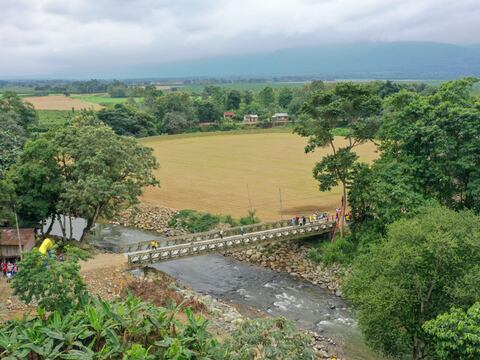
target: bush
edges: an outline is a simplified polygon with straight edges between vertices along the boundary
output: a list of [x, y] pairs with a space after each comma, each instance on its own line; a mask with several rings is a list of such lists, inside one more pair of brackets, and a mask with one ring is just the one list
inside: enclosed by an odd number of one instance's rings
[[185, 209], [187, 210], [182, 210], [173, 216], [169, 223], [169, 227], [174, 227], [179, 226], [191, 233], [203, 232], [208, 231], [216, 227], [222, 220], [220, 216], [214, 215], [207, 213], [202, 213], [195, 210]]
[[238, 221], [229, 215], [224, 216], [205, 213], [189, 209], [182, 210], [173, 216], [169, 223], [169, 227], [174, 227], [179, 226], [191, 233], [204, 232], [212, 230], [222, 223], [235, 227], [241, 225], [247, 225], [259, 223], [260, 219], [256, 215], [256, 210], [250, 211], [245, 217], [241, 217]]
[[323, 242], [316, 248], [311, 249], [308, 254], [309, 258], [313, 261], [319, 263], [321, 262], [328, 265], [333, 263], [346, 264], [350, 263], [354, 257], [356, 248], [355, 245], [349, 237], [339, 238], [341, 237], [336, 237], [333, 241]]
[[251, 225], [255, 224], [260, 223], [260, 219], [256, 216], [256, 210], [248, 210], [248, 213], [245, 217], [241, 217], [238, 222], [239, 222], [240, 225]]
[[308, 360], [313, 359], [313, 352], [310, 343], [310, 338], [305, 334], [298, 331], [291, 322], [282, 318], [272, 319], [263, 319], [249, 320], [243, 323], [232, 335], [225, 343], [226, 353], [229, 353], [231, 359], [245, 360], [256, 359], [292, 359], [299, 360], [303, 359]]
[[65, 252], [64, 261], [58, 261], [54, 255], [55, 250], [52, 251], [52, 256], [43, 255], [35, 248], [31, 251], [24, 254], [24, 258], [18, 264], [19, 270], [12, 280], [12, 287], [15, 293], [23, 302], [30, 303], [35, 300], [39, 306], [49, 311], [57, 310], [63, 313], [69, 312], [73, 308], [79, 306], [88, 296], [85, 285], [82, 278], [79, 273], [80, 267], [79, 260], [88, 258], [88, 254], [84, 251], [70, 246], [65, 246]]

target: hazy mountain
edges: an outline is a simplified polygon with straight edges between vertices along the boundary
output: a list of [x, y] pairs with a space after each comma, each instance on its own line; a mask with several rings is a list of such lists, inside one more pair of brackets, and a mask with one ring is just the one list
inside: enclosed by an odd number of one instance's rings
[[357, 78], [426, 79], [435, 78], [442, 79], [463, 76], [480, 76], [480, 45], [465, 46], [440, 43], [420, 42], [396, 42], [392, 43], [361, 43], [345, 45], [328, 45], [306, 48], [292, 48], [266, 53], [243, 54], [236, 56], [226, 56], [211, 58], [204, 58], [132, 69], [125, 72], [138, 77], [200, 77], [209, 76], [216, 77], [239, 76], [293, 76], [300, 75], [327, 78]]

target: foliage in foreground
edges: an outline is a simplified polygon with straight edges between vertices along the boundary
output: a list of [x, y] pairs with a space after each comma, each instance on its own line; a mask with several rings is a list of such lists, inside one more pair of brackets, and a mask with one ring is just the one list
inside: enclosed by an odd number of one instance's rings
[[219, 225], [223, 223], [232, 226], [247, 225], [259, 223], [260, 219], [256, 216], [255, 211], [249, 211], [247, 215], [237, 220], [228, 215], [226, 216], [200, 212], [195, 210], [186, 209], [180, 211], [172, 217], [169, 223], [169, 227], [174, 227], [179, 226], [191, 233], [204, 232], [215, 229]]
[[375, 349], [388, 355], [400, 357], [406, 355], [418, 359], [432, 355], [431, 344], [423, 326], [428, 321], [449, 310], [453, 306], [470, 306], [480, 298], [480, 235], [479, 218], [469, 211], [456, 212], [440, 206], [423, 209], [415, 218], [399, 220], [388, 227], [388, 236], [378, 245], [372, 245], [369, 253], [358, 257], [354, 264], [351, 275], [344, 285], [344, 290], [358, 310], [359, 324], [370, 346]]
[[175, 319], [176, 310], [160, 308], [132, 297], [128, 297], [124, 300], [110, 303], [99, 300], [94, 300], [79, 310], [63, 315], [57, 311], [47, 315], [41, 311], [39, 317], [32, 319], [25, 318], [4, 324], [0, 331], [0, 358], [5, 359], [67, 359], [71, 360], [106, 359], [127, 359], [131, 360], [156, 359], [225, 359], [215, 339], [206, 330], [207, 323], [203, 318], [194, 315], [190, 309], [184, 310], [188, 320], [185, 325]]
[[466, 311], [458, 308], [453, 308], [450, 312], [439, 315], [436, 319], [426, 322], [423, 327], [425, 331], [431, 338], [438, 358], [443, 360], [454, 359], [459, 359], [472, 360], [480, 358], [480, 304], [478, 301]]
[[29, 303], [36, 301], [38, 305], [48, 311], [52, 311], [56, 310], [62, 313], [66, 313], [78, 306], [84, 301], [88, 295], [85, 284], [79, 273], [80, 266], [78, 262], [81, 259], [85, 260], [88, 256], [86, 252], [74, 247], [66, 246], [65, 250], [64, 261], [60, 261], [56, 259], [42, 254], [35, 248], [31, 251], [24, 254], [24, 258], [19, 262], [19, 271], [13, 279], [11, 285], [14, 290], [14, 294], [18, 296], [24, 302]]
[[[266, 319], [250, 320], [240, 326], [224, 344], [219, 344], [215, 337], [207, 329], [207, 321], [200, 316], [194, 315], [191, 309], [179, 310], [180, 306], [168, 309], [143, 302], [131, 296], [127, 296], [125, 300], [110, 302], [94, 299], [82, 307], [65, 314], [55, 311], [49, 314], [39, 309], [39, 316], [32, 319], [25, 318], [8, 322], [0, 326], [0, 358], [9, 360], [26, 359], [113, 360], [122, 359], [135, 360], [174, 359], [179, 360], [196, 359], [225, 360], [270, 359], [312, 359], [313, 353], [309, 337], [295, 329], [292, 323], [284, 319]], [[179, 311], [184, 311], [187, 321], [179, 321], [176, 316]]]

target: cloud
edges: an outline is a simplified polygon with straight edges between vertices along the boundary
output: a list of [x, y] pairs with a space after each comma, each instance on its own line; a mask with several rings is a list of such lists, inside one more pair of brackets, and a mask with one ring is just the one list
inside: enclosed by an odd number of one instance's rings
[[298, 46], [343, 42], [368, 41], [433, 41], [457, 43], [480, 43], [480, 3], [476, 0], [458, 0], [454, 2], [442, 0], [222, 0], [1, 0], [0, 35], [0, 76], [32, 76], [41, 75], [54, 77], [64, 73], [74, 77], [76, 71], [86, 74], [89, 69], [149, 64], [224, 54], [240, 54]]

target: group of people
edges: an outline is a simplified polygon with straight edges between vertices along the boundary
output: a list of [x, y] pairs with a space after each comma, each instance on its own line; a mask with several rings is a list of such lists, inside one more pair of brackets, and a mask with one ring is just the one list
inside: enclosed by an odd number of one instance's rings
[[[302, 226], [311, 223], [315, 223], [332, 221], [338, 222], [341, 216], [342, 210], [340, 209], [336, 209], [335, 215], [330, 215], [326, 212], [321, 213], [317, 212], [308, 216], [296, 216], [291, 219], [291, 226]], [[346, 212], [345, 219], [348, 223], [351, 219], [351, 214]]]
[[2, 262], [2, 266], [3, 276], [8, 278], [8, 279], [12, 277], [18, 272], [18, 268], [16, 264], [9, 261], [8, 262], [4, 259]]
[[294, 226], [302, 226], [307, 224], [310, 223], [327, 222], [329, 219], [329, 214], [325, 212], [321, 213], [317, 212], [306, 217], [307, 216], [297, 216], [292, 218], [291, 221], [291, 225]]

